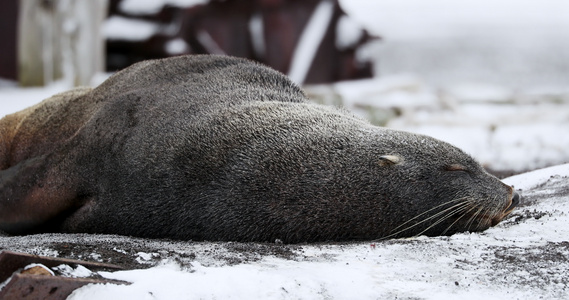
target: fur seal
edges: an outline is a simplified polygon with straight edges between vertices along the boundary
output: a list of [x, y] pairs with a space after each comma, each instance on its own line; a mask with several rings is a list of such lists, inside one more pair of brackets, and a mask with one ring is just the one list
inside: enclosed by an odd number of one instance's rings
[[40, 232], [72, 232], [105, 233], [155, 238], [220, 241], [282, 241], [288, 243], [327, 241], [367, 240], [420, 235], [438, 235], [483, 230], [500, 222], [520, 201], [513, 189], [486, 172], [472, 157], [452, 145], [426, 136], [376, 127], [344, 110], [310, 103], [301, 89], [277, 71], [244, 59], [205, 55], [179, 57], [141, 62], [115, 74], [95, 89], [81, 88], [57, 95], [37, 105], [0, 120], [0, 229], [13, 235]]

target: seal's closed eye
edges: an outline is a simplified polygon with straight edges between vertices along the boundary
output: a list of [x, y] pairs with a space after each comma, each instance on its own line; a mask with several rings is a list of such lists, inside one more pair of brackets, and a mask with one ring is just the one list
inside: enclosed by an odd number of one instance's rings
[[464, 166], [460, 164], [453, 164], [449, 165], [444, 168], [446, 172], [447, 171], [458, 171], [469, 172], [469, 170]]

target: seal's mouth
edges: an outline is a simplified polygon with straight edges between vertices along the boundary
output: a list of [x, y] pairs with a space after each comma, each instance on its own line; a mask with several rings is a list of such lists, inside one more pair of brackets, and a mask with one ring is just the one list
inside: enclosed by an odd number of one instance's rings
[[491, 226], [495, 226], [496, 225], [500, 222], [507, 216], [518, 206], [520, 202], [520, 198], [521, 198], [519, 194], [515, 192], [514, 191], [511, 199], [509, 205], [500, 216], [492, 218], [491, 221]]
[[506, 215], [512, 212], [514, 208], [518, 206], [520, 202], [520, 196], [518, 193], [514, 192], [513, 193], [513, 194], [510, 205], [506, 209], [504, 213]]

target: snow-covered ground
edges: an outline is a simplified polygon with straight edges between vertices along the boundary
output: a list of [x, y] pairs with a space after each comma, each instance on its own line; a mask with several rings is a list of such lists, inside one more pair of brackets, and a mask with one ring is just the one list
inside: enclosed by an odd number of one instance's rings
[[[140, 239], [116, 236], [77, 234], [48, 234], [20, 237], [0, 237], [0, 248], [43, 255], [52, 255], [123, 264], [138, 269], [113, 272], [99, 272], [103, 277], [128, 281], [132, 285], [89, 285], [75, 291], [68, 299], [327, 299], [567, 299], [569, 295], [569, 188], [569, 164], [507, 178], [505, 182], [514, 186], [522, 194], [523, 202], [507, 220], [482, 233], [464, 233], [446, 237], [421, 237], [384, 241], [298, 245], [235, 243], [182, 242]], [[67, 272], [75, 276], [85, 276], [89, 273], [82, 269]]]

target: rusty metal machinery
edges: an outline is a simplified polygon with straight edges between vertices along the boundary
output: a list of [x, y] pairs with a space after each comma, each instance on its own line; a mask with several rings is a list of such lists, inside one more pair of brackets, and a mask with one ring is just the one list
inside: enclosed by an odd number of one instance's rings
[[[76, 289], [88, 284], [101, 284], [105, 283], [122, 284], [129, 284], [128, 282], [106, 279], [99, 276], [93, 276], [85, 278], [69, 277], [55, 275], [52, 269], [62, 265], [67, 265], [72, 267], [76, 267], [80, 265], [92, 271], [98, 271], [105, 270], [112, 271], [123, 270], [123, 268], [117, 265], [102, 263], [60, 258], [40, 256], [9, 251], [4, 251], [0, 253], [0, 283], [5, 283], [0, 292], [0, 299], [4, 300], [13, 299], [65, 299]], [[34, 267], [25, 269], [31, 265], [37, 265]]]

